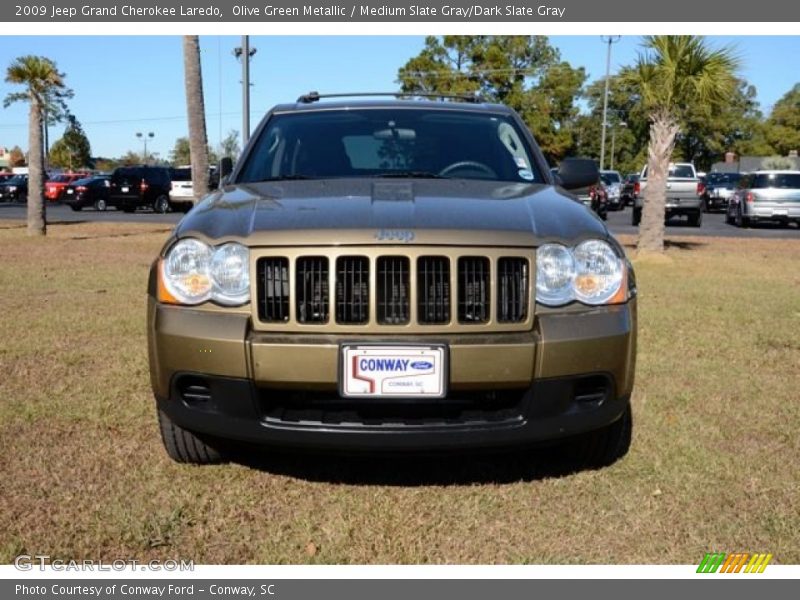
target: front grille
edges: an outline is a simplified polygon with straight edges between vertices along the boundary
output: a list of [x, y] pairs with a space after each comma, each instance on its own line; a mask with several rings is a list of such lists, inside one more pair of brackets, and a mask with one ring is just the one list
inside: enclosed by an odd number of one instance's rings
[[338, 323], [349, 324], [362, 324], [367, 322], [369, 317], [369, 258], [361, 256], [345, 256], [337, 259], [336, 288], [336, 319]]
[[487, 322], [490, 314], [490, 295], [489, 260], [484, 257], [461, 257], [458, 261], [458, 321], [467, 324], [478, 324]]
[[450, 263], [448, 257], [436, 256], [423, 256], [418, 259], [417, 266], [417, 299], [418, 321], [423, 324], [444, 324], [450, 322]]
[[329, 318], [329, 265], [327, 257], [302, 257], [297, 260], [296, 267], [296, 318], [299, 323], [326, 323]]
[[255, 329], [293, 331], [314, 331], [334, 333], [353, 332], [352, 326], [359, 326], [359, 332], [378, 334], [390, 327], [416, 325], [423, 328], [422, 332], [439, 333], [475, 330], [520, 331], [529, 329], [532, 324], [533, 257], [531, 251], [488, 249], [483, 256], [480, 248], [388, 248], [379, 256], [367, 256], [374, 248], [349, 249], [331, 249], [329, 253], [320, 248], [290, 250], [276, 256], [255, 253], [254, 320]]
[[528, 303], [528, 277], [529, 269], [527, 259], [519, 257], [501, 258], [498, 262], [497, 284], [498, 294], [498, 321], [505, 323], [524, 321], [527, 317]]
[[401, 256], [385, 256], [378, 259], [377, 274], [378, 287], [377, 292], [377, 314], [378, 322], [382, 324], [403, 324], [408, 323], [410, 306], [409, 299], [410, 294], [409, 285], [409, 258]]
[[258, 306], [260, 320], [267, 322], [286, 322], [289, 318], [289, 262], [287, 258], [279, 257], [260, 258], [257, 264], [259, 301]]

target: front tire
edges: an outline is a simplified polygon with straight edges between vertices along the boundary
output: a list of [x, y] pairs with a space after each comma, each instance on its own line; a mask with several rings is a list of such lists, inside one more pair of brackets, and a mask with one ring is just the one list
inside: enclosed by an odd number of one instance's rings
[[106, 211], [107, 209], [107, 204], [105, 200], [101, 198], [97, 200], [96, 200], [94, 204], [94, 207], [96, 211]]
[[166, 451], [170, 458], [179, 463], [200, 464], [215, 464], [223, 461], [223, 457], [219, 450], [211, 446], [192, 432], [178, 426], [160, 409], [158, 409], [158, 419], [162, 440]]
[[579, 462], [582, 467], [591, 468], [601, 468], [612, 464], [627, 454], [630, 447], [632, 436], [632, 411], [629, 403], [624, 412], [617, 421], [599, 430], [583, 434], [570, 442], [570, 454]]

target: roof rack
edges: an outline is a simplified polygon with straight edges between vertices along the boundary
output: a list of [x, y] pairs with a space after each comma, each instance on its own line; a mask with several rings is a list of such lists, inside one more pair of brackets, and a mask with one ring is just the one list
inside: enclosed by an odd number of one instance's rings
[[447, 99], [456, 100], [472, 103], [481, 103], [485, 101], [479, 93], [473, 95], [465, 94], [416, 93], [414, 92], [384, 92], [372, 93], [368, 92], [325, 94], [321, 94], [316, 91], [312, 91], [297, 98], [297, 103], [308, 104], [317, 102], [321, 99], [326, 98], [369, 97], [394, 97], [411, 98], [415, 97], [439, 99], [443, 100]]

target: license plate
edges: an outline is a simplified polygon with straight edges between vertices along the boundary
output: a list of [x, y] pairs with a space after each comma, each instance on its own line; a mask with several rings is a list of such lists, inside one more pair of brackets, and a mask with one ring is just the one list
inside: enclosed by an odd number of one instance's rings
[[441, 345], [412, 346], [396, 345], [341, 345], [340, 396], [345, 397], [412, 397], [441, 398], [446, 395], [446, 347]]
[[121, 188], [121, 192], [124, 193], [128, 193], [130, 188], [128, 186], [124, 186], [122, 187]]

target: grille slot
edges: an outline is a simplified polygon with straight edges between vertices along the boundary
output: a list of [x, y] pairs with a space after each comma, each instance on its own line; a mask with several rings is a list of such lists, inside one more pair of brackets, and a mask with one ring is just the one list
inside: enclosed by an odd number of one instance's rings
[[529, 267], [527, 259], [520, 257], [507, 257], [499, 259], [497, 277], [498, 311], [498, 322], [511, 323], [526, 321], [528, 308], [528, 291]]
[[257, 266], [259, 293], [259, 320], [267, 322], [287, 322], [289, 318], [289, 263], [286, 257], [268, 257], [259, 259]]
[[379, 323], [393, 325], [409, 323], [410, 292], [409, 288], [410, 276], [409, 258], [402, 256], [383, 256], [378, 259], [377, 266], [377, 318]]
[[465, 324], [478, 324], [485, 323], [489, 320], [490, 310], [490, 270], [489, 259], [485, 257], [459, 257], [458, 262], [458, 321]]
[[434, 256], [423, 256], [418, 259], [417, 266], [417, 302], [418, 322], [424, 324], [441, 324], [448, 323], [451, 317], [450, 312], [451, 299], [450, 286], [450, 263], [448, 257]]
[[338, 323], [349, 324], [365, 324], [369, 318], [369, 261], [367, 257], [359, 256], [344, 256], [337, 259], [336, 268], [336, 319]]
[[297, 259], [296, 266], [296, 318], [299, 323], [327, 323], [329, 319], [329, 262], [327, 257], [302, 257]]

